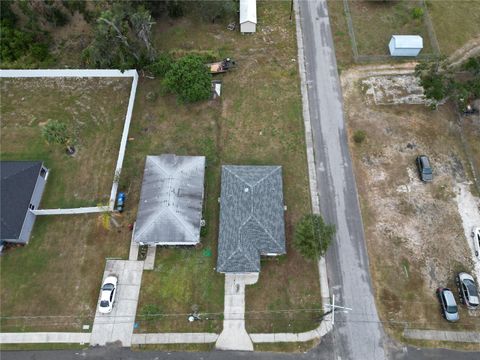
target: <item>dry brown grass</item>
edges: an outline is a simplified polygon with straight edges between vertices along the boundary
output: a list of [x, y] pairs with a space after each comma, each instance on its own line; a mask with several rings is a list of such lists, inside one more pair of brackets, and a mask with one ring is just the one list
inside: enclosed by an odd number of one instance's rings
[[[456, 324], [449, 324], [441, 318], [439, 305], [435, 295], [436, 288], [440, 286], [454, 287], [453, 279], [456, 271], [472, 269], [472, 260], [454, 197], [455, 183], [467, 180], [466, 159], [460, 139], [460, 130], [452, 107], [446, 105], [434, 112], [420, 105], [375, 106], [367, 103], [359, 85], [352, 92], [346, 92], [345, 106], [351, 147], [365, 228], [367, 244], [378, 309], [382, 320], [386, 322], [386, 328], [394, 334], [407, 323], [410, 328], [479, 330], [480, 324], [477, 317], [461, 307], [460, 312], [461, 321]], [[426, 153], [430, 158], [434, 169], [434, 181], [430, 184], [424, 184], [419, 181], [415, 166], [415, 156]], [[367, 133], [367, 141], [361, 145], [355, 144], [351, 138], [354, 131], [363, 128]], [[410, 149], [407, 144], [413, 144], [414, 148]]]

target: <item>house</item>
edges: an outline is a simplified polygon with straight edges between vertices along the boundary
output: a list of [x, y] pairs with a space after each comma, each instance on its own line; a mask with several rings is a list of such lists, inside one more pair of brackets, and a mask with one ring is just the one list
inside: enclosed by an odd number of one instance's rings
[[1, 224], [0, 231], [0, 239], [6, 242], [24, 244], [28, 243], [34, 224], [36, 216], [32, 211], [38, 208], [43, 194], [48, 176], [48, 170], [41, 161], [0, 161], [1, 190], [0, 209]]
[[256, 0], [240, 0], [240, 31], [243, 33], [253, 33], [256, 31], [257, 17]]
[[423, 40], [421, 36], [415, 35], [393, 35], [390, 41], [389, 46], [391, 56], [406, 56], [413, 57], [418, 55], [423, 48]]
[[202, 211], [204, 192], [205, 156], [178, 156], [171, 154], [164, 154], [159, 156], [147, 156], [145, 166], [138, 211], [133, 233], [133, 240], [140, 245], [197, 245], [200, 240], [200, 231], [202, 220]]
[[220, 216], [217, 271], [221, 273], [258, 273], [260, 269], [260, 255], [273, 256], [286, 254], [285, 235], [283, 187], [282, 182], [282, 166], [237, 166], [229, 165], [222, 167], [221, 183]]

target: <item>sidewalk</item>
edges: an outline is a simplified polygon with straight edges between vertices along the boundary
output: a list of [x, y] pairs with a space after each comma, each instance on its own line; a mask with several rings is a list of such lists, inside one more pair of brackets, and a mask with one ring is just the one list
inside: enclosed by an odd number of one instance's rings
[[217, 341], [218, 334], [212, 333], [146, 333], [144, 334], [133, 334], [131, 342], [136, 345], [153, 344], [184, 344], [207, 343], [212, 343]]
[[404, 338], [423, 340], [448, 341], [453, 342], [476, 343], [480, 343], [480, 333], [476, 332], [445, 331], [429, 330], [422, 330], [408, 329], [404, 331]]
[[20, 332], [16, 333], [0, 333], [0, 344], [10, 344], [33, 343], [77, 343], [82, 344], [89, 343], [91, 334], [89, 333], [80, 333], [58, 332], [27, 332], [23, 333]]

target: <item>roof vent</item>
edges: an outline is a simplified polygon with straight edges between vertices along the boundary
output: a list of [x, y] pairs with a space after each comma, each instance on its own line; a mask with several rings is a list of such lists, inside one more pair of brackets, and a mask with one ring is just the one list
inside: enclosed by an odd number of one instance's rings
[[249, 192], [249, 188], [247, 186], [244, 190], [245, 193], [248, 193]]

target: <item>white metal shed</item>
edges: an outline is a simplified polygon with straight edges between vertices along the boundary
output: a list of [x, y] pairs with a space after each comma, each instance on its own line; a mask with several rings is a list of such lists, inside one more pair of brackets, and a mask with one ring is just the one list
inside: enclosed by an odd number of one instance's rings
[[240, 0], [240, 31], [243, 33], [252, 33], [256, 31], [257, 17], [256, 4], [256, 0]]
[[391, 56], [417, 56], [423, 48], [423, 38], [418, 35], [393, 35], [389, 43], [389, 47]]

